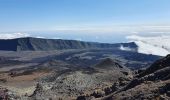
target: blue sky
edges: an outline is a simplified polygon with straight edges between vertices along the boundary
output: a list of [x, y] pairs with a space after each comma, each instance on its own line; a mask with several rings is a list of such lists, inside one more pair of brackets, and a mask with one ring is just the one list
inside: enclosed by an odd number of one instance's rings
[[[152, 33], [150, 34], [163, 33], [168, 33], [169, 35], [170, 29], [170, 0], [0, 0], [0, 33], [19, 32], [24, 32], [29, 33], [34, 36], [39, 36], [46, 37], [50, 36], [55, 37], [68, 38], [71, 36], [77, 38], [81, 38], [84, 36], [92, 35], [92, 37], [102, 36], [107, 35], [112, 37], [116, 36], [120, 37], [123, 34], [145, 34]], [[113, 39], [111, 37], [110, 40], [105, 42], [108, 42]], [[86, 36], [85, 40], [89, 38]]]

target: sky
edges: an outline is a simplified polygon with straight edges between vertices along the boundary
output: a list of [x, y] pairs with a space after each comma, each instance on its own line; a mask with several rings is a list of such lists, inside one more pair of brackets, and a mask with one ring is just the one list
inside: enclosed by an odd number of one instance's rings
[[86, 41], [109, 42], [117, 42], [124, 41], [123, 37], [129, 35], [137, 34], [142, 35], [151, 35], [170, 34], [170, 0], [0, 0], [0, 35], [5, 36], [18, 33], [24, 36], [29, 34], [31, 36], [51, 38], [76, 39]]

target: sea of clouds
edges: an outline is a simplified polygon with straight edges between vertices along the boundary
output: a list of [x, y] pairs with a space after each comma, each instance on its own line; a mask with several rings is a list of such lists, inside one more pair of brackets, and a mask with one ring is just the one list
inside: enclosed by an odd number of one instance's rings
[[31, 35], [27, 33], [0, 33], [0, 39], [11, 39], [25, 37], [29, 37]]
[[140, 53], [149, 54], [163, 56], [167, 56], [165, 55], [170, 54], [170, 35], [166, 35], [154, 36], [143, 36], [135, 35], [131, 35], [126, 37], [129, 41], [134, 42], [135, 42], [138, 47], [138, 52]]

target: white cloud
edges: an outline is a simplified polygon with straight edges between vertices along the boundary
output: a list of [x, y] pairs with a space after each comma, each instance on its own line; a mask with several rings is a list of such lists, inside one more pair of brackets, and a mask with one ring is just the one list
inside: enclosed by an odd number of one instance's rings
[[60, 37], [54, 37], [51, 39], [63, 39]]
[[0, 39], [11, 39], [18, 38], [31, 36], [27, 33], [0, 33]]
[[46, 37], [38, 36], [36, 36], [36, 38], [42, 38], [42, 39]]
[[108, 34], [136, 34], [148, 35], [149, 33], [149, 35], [158, 34], [170, 34], [170, 25], [107, 25], [109, 26], [105, 25], [86, 25], [82, 26], [63, 26], [55, 27], [54, 31], [68, 32], [72, 32], [85, 33], [89, 33], [87, 32], [97, 34], [101, 33]]
[[133, 36], [128, 36], [126, 37], [129, 41], [134, 42], [137, 44], [138, 48], [138, 52], [140, 53], [151, 54], [155, 55], [166, 56], [168, 54], [170, 54], [170, 44], [169, 46], [170, 40], [170, 35], [152, 36], [154, 37], [146, 37], [135, 35], [131, 35]]
[[120, 50], [127, 51], [131, 51], [133, 50], [129, 47], [124, 47], [122, 44], [120, 47]]

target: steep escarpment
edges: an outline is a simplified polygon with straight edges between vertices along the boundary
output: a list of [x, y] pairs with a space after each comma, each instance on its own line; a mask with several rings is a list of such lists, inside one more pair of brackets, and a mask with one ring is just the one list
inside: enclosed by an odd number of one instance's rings
[[9, 51], [13, 51], [28, 50], [34, 50], [34, 49], [31, 43], [31, 39], [30, 41], [31, 38], [17, 38], [19, 39], [14, 39], [4, 40], [0, 40], [0, 50]]
[[86, 42], [79, 41], [73, 40], [69, 40], [53, 39], [49, 39], [33, 38], [30, 37], [26, 38], [11, 39], [5, 40], [0, 40], [0, 50], [17, 51], [39, 51], [44, 50], [42, 51], [49, 50], [55, 50], [72, 49], [81, 49], [98, 48], [119, 48], [121, 46], [127, 47], [131, 47], [132, 49], [136, 50], [137, 48], [136, 44], [132, 42], [133, 43], [124, 43], [114, 44], [102, 43]]

